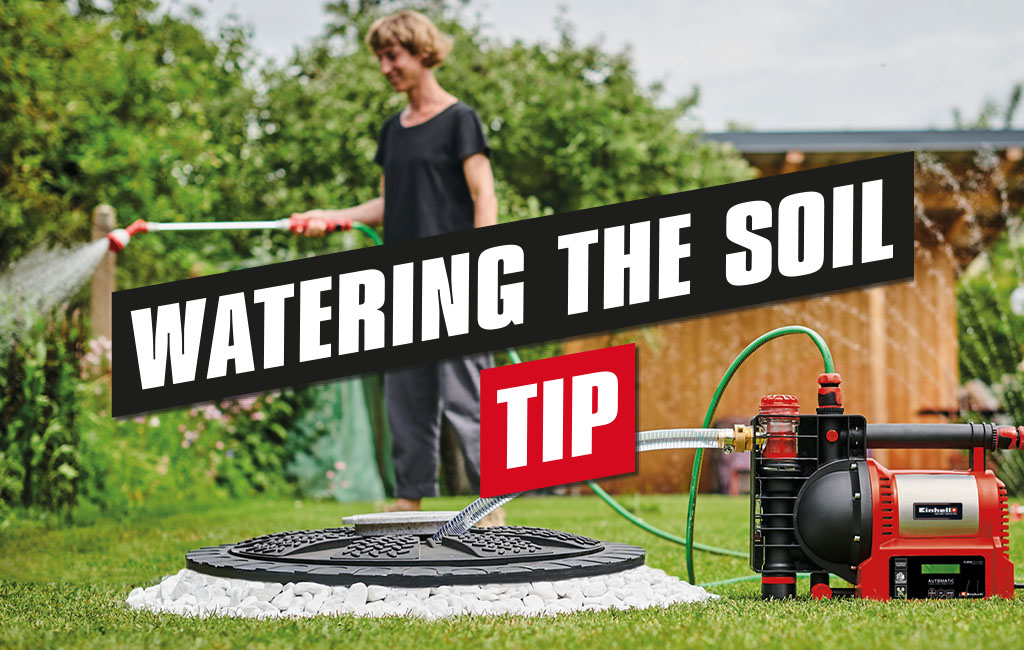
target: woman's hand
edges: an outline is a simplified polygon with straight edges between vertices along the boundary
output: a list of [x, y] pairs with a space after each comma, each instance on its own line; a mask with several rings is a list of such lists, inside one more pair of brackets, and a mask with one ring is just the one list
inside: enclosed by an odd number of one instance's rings
[[289, 229], [295, 232], [304, 234], [310, 237], [321, 237], [329, 231], [351, 229], [351, 220], [338, 216], [337, 211], [315, 209], [299, 213], [293, 213], [290, 217]]

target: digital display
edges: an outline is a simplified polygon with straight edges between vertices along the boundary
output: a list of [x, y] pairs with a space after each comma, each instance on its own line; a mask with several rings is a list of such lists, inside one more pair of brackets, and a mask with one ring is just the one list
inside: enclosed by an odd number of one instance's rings
[[961, 567], [959, 564], [952, 564], [948, 563], [936, 564], [921, 564], [921, 575], [947, 574], [959, 574]]

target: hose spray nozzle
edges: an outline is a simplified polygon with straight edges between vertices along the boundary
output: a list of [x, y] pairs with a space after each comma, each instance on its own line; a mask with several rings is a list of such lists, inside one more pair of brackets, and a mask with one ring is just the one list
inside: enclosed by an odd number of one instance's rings
[[132, 236], [141, 233], [149, 232], [149, 225], [144, 219], [138, 219], [126, 228], [117, 228], [106, 235], [110, 243], [109, 250], [115, 253], [120, 253], [129, 242]]

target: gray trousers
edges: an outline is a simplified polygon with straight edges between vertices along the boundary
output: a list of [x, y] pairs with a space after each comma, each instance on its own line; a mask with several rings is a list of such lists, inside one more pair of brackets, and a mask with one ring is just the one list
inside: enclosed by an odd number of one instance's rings
[[385, 372], [385, 395], [392, 441], [392, 451], [396, 482], [396, 498], [416, 499], [438, 495], [437, 477], [440, 459], [441, 428], [443, 419], [454, 433], [465, 460], [465, 473], [473, 492], [479, 492], [480, 444], [480, 370], [493, 367], [493, 359], [490, 352]]

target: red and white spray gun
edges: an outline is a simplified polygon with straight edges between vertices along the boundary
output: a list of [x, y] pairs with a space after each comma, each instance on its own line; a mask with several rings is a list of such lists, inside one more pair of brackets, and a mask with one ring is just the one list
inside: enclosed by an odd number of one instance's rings
[[313, 217], [294, 215], [287, 218], [277, 220], [255, 221], [189, 222], [148, 222], [142, 219], [137, 220], [125, 228], [115, 229], [107, 235], [111, 252], [120, 253], [134, 235], [148, 232], [181, 231], [244, 230], [285, 230], [301, 234], [306, 232], [313, 220], [323, 222], [325, 232], [331, 232], [350, 229], [355, 227], [366, 232], [374, 239], [376, 243], [380, 243], [379, 238], [374, 230], [364, 224], [341, 218]]

